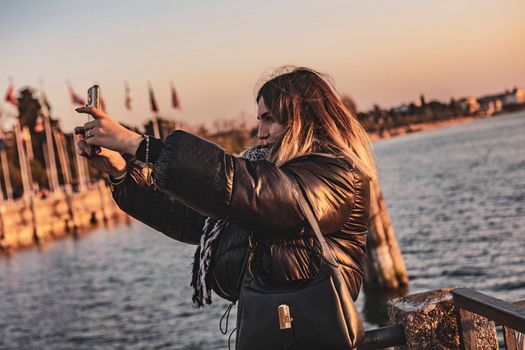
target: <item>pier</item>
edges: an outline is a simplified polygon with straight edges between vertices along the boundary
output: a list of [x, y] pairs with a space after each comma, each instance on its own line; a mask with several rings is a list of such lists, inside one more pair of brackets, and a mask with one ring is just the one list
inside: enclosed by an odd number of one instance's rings
[[87, 230], [95, 225], [112, 221], [126, 219], [127, 215], [119, 209], [112, 198], [110, 190], [102, 179], [97, 182], [89, 185], [85, 191], [79, 192], [73, 192], [68, 186], [62, 191], [56, 191], [44, 199], [33, 196], [7, 201], [0, 205], [0, 252], [8, 254], [15, 250], [41, 244], [47, 241], [69, 235], [76, 235]]

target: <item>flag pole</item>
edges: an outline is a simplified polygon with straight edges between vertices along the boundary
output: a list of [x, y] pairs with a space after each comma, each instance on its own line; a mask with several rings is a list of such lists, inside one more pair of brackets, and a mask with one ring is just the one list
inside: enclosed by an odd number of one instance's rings
[[[182, 108], [178, 94], [176, 90], [175, 86], [171, 80], [170, 82], [171, 94], [172, 106], [174, 110], [177, 110], [182, 111]], [[174, 111], [174, 118], [173, 123], [174, 121], [174, 127], [177, 128], [177, 126], [178, 122]]]
[[84, 171], [81, 157], [78, 152], [79, 150], [78, 146], [74, 139], [73, 138], [74, 142], [72, 143], [74, 143], [73, 147], [74, 147], [75, 158], [77, 173], [78, 191], [80, 192], [84, 192], [86, 188], [85, 187], [85, 182]]
[[158, 116], [154, 116], [152, 122], [154, 137], [156, 138], [160, 138], [160, 134], [159, 125]]
[[23, 188], [23, 198], [27, 201], [32, 194], [31, 192], [32, 190], [29, 178], [29, 171], [23, 143], [20, 126], [19, 118], [16, 118], [15, 125], [15, 137], [17, 145], [17, 148], [19, 159], [21, 173]]
[[[14, 196], [13, 195], [13, 190], [10, 177], [8, 160], [7, 159], [7, 154], [5, 140], [5, 136], [2, 140], [2, 147], [0, 151], [0, 156], [2, 163], [2, 167], [8, 200], [12, 200]], [[13, 105], [14, 107], [18, 107], [18, 101], [15, 94], [14, 82], [12, 77], [8, 77], [9, 83], [8, 91], [6, 95], [6, 101]], [[12, 117], [14, 117], [18, 124], [18, 119], [16, 114]], [[16, 132], [16, 127], [15, 130], [15, 138], [18, 140]], [[4, 137], [5, 135], [2, 133]]]
[[50, 119], [50, 112], [48, 107], [47, 98], [44, 94], [43, 83], [40, 79], [41, 90], [40, 88], [40, 100], [42, 108], [42, 112], [44, 120], [44, 126], [45, 132], [47, 153], [49, 161], [47, 168], [49, 168], [49, 181], [50, 191], [53, 192], [59, 189], [58, 174], [52, 134]]
[[45, 166], [46, 174], [48, 182], [48, 185], [50, 193], [54, 193], [52, 181], [51, 183], [51, 173], [49, 161], [49, 156], [46, 150], [47, 148], [47, 141], [43, 141], [43, 145], [42, 143], [43, 149], [44, 164]]
[[[86, 186], [85, 167], [83, 159], [78, 152], [78, 145], [73, 134], [73, 148], [75, 160], [77, 175], [78, 189], [80, 193], [86, 190]], [[76, 105], [85, 106], [87, 102], [81, 97], [76, 94], [70, 81], [68, 79], [66, 82], [70, 93], [71, 101], [74, 106]]]
[[153, 88], [152, 87], [151, 82], [148, 82], [148, 88], [150, 103], [150, 107], [152, 111], [154, 114], [152, 121], [153, 136], [156, 138], [160, 138], [160, 132], [158, 116], [158, 105], [154, 96]]
[[32, 144], [32, 140], [30, 131], [28, 126], [23, 126], [22, 129], [22, 136], [27, 154], [27, 158], [29, 162], [30, 161], [34, 159], [34, 154]]
[[67, 146], [63, 143], [62, 136], [57, 129], [52, 131], [54, 138], [55, 142], [57, 145], [58, 155], [62, 170], [65, 188], [66, 187], [70, 186], [71, 182], [71, 172], [67, 154]]
[[5, 146], [0, 150], [0, 156], [2, 164], [2, 168], [4, 180], [5, 185], [6, 189], [7, 200], [9, 201], [13, 199], [13, 191], [11, 183], [10, 175], [9, 170], [8, 160], [7, 158]]
[[83, 169], [84, 178], [85, 186], [86, 190], [87, 188], [88, 190], [91, 183], [91, 176], [89, 170], [89, 165], [87, 160], [85, 157], [81, 157]]
[[[23, 183], [23, 188], [24, 192], [23, 195], [25, 200], [31, 200], [33, 187], [32, 177], [30, 164], [27, 158], [26, 151], [24, 147], [24, 142], [20, 124], [20, 118], [18, 114], [15, 118], [14, 130], [15, 132], [15, 137], [17, 144], [17, 148], [21, 172]], [[13, 106], [18, 107], [18, 102], [14, 93], [14, 87], [13, 80], [10, 76], [9, 80], [10, 84], [6, 98], [6, 100], [12, 104]]]

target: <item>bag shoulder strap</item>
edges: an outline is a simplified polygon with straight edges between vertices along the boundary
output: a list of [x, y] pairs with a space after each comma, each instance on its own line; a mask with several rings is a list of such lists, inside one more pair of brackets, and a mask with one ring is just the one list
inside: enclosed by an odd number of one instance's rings
[[324, 260], [336, 268], [338, 265], [323, 235], [321, 231], [317, 220], [309, 204], [309, 203], [298, 182], [295, 178], [291, 178], [296, 188], [298, 202], [302, 210], [303, 214], [308, 221], [311, 227], [314, 232], [316, 237], [320, 244], [321, 248], [321, 253]]

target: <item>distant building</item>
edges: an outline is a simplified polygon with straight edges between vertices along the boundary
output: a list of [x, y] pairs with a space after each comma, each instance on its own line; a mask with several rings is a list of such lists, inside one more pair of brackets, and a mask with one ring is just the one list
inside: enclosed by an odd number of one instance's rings
[[523, 104], [525, 103], [525, 91], [521, 89], [515, 88], [510, 92], [506, 93], [504, 97], [503, 104], [504, 107], [516, 105]]
[[480, 106], [481, 111], [486, 115], [490, 115], [501, 112], [505, 109], [511, 109], [515, 107], [520, 105], [525, 104], [525, 91], [521, 89], [515, 88], [511, 91], [507, 91], [503, 93], [491, 95], [488, 95], [478, 98], [478, 102]]
[[478, 101], [479, 100], [474, 97], [465, 97], [458, 100], [457, 104], [460, 108], [463, 114], [469, 115], [473, 115], [478, 113], [480, 110], [480, 105]]
[[408, 104], [404, 103], [403, 104], [397, 107], [393, 107], [390, 112], [394, 115], [405, 115], [410, 113], [410, 107]]

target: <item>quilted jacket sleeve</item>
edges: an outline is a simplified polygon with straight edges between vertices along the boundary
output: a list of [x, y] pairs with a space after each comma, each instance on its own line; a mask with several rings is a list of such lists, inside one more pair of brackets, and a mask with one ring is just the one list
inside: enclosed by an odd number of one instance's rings
[[122, 210], [138, 220], [174, 239], [183, 242], [198, 245], [206, 217], [184, 205], [168, 194], [157, 189], [152, 185], [148, 185], [141, 174], [137, 170], [132, 170], [121, 184], [114, 186], [112, 194], [115, 201]]
[[160, 190], [170, 194], [183, 204], [204, 215], [227, 220], [245, 228], [271, 234], [297, 234], [304, 225], [305, 220], [297, 201], [297, 188], [294, 179], [304, 188], [324, 232], [340, 228], [348, 216], [348, 204], [353, 198], [353, 176], [348, 163], [344, 160], [320, 156], [307, 156], [299, 157], [279, 167], [268, 161], [251, 161], [231, 155], [218, 146], [199, 137], [183, 131], [176, 131], [168, 136], [155, 164], [153, 173], [154, 181]]

